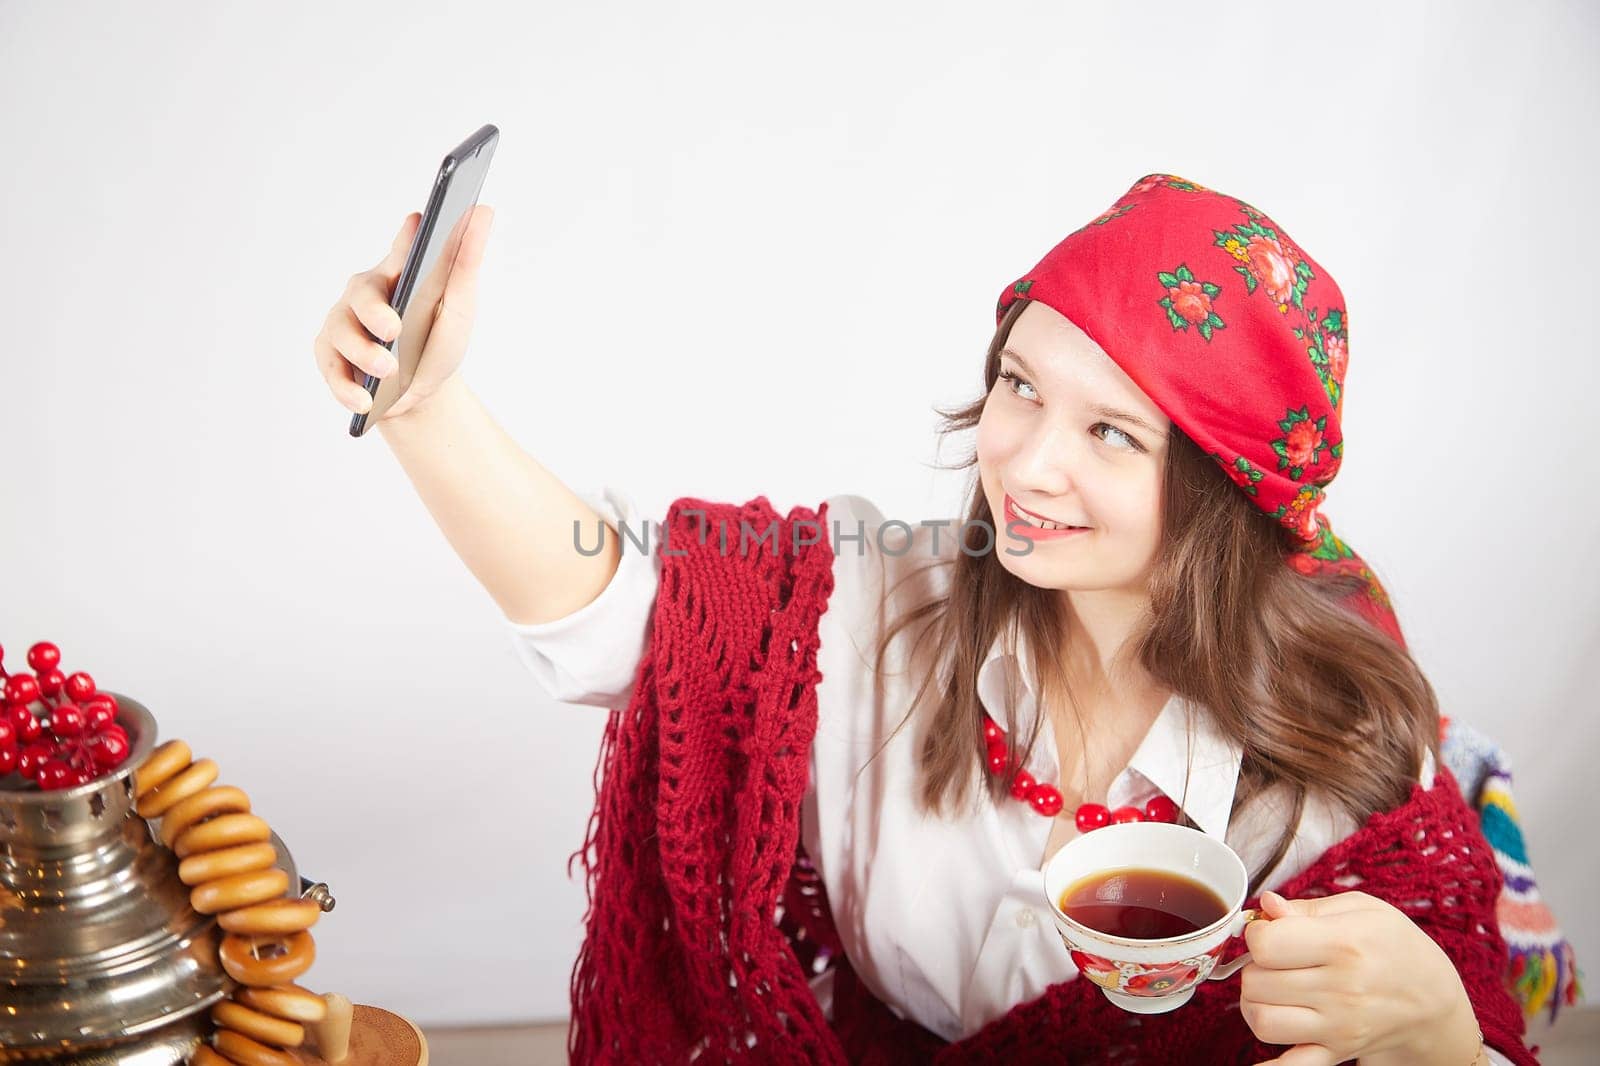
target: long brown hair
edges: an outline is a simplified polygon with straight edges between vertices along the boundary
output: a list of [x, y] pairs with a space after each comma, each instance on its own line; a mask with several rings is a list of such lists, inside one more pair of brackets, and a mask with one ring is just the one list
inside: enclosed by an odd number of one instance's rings
[[[1252, 892], [1291, 844], [1308, 793], [1318, 792], [1359, 821], [1406, 801], [1419, 773], [1423, 750], [1437, 752], [1438, 708], [1435, 691], [1408, 652], [1343, 601], [1366, 585], [1356, 576], [1304, 575], [1285, 563], [1289, 533], [1248, 501], [1219, 466], [1174, 424], [1165, 467], [1161, 542], [1148, 587], [1150, 611], [1123, 651], [1160, 685], [1197, 705], [1244, 753], [1234, 811], [1271, 786], [1286, 785], [1293, 804], [1271, 858], [1252, 875]], [[1048, 716], [1036, 714], [1029, 735], [1017, 738], [1018, 677], [1011, 673], [1006, 729], [1013, 738], [1011, 769], [987, 775], [977, 684], [979, 666], [998, 635], [1014, 653], [1018, 629], [1025, 633], [1040, 708], [1078, 708], [1063, 666], [1068, 633], [1058, 591], [1031, 585], [1004, 568], [985, 530], [968, 524], [966, 549], [926, 565], [951, 566], [948, 593], [911, 604], [881, 630], [874, 661], [881, 672], [889, 643], [903, 628], [918, 625], [913, 651], [927, 639], [947, 657], [941, 670], [926, 672], [901, 727], [916, 714], [927, 714], [919, 743], [920, 806], [935, 813], [968, 800], [973, 779], [986, 779], [990, 800], [1006, 798], [1012, 771], [1025, 763]], [[940, 437], [975, 427], [998, 377], [1000, 351], [1027, 298], [1010, 305], [986, 353], [984, 396], [957, 410], [941, 410]], [[964, 519], [1001, 532], [974, 471]], [[976, 468], [976, 451], [952, 469]]]

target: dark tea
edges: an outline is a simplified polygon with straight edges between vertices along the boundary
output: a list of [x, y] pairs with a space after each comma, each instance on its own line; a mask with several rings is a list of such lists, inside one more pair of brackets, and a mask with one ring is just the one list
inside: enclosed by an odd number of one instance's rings
[[1137, 868], [1098, 873], [1078, 880], [1064, 890], [1059, 901], [1060, 910], [1077, 923], [1104, 934], [1131, 939], [1162, 939], [1187, 935], [1210, 926], [1228, 913], [1228, 905], [1206, 886], [1185, 876], [1158, 870]]

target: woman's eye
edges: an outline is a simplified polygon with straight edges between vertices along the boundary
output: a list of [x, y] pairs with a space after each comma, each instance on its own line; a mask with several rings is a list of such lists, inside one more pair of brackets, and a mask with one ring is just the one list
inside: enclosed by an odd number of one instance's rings
[[1133, 449], [1138, 450], [1140, 446], [1133, 438], [1123, 431], [1118, 428], [1107, 423], [1102, 422], [1095, 425], [1094, 430], [1105, 429], [1119, 437], [1125, 442], [1127, 446]]
[[[1098, 436], [1101, 429], [1107, 430], [1121, 440], [1128, 450], [1140, 451], [1144, 450], [1138, 442], [1124, 431], [1108, 423], [1100, 422], [1091, 427], [1091, 432]], [[1010, 370], [1003, 370], [998, 373], [999, 378], [1007, 382], [1009, 390], [1023, 399], [1034, 400], [1037, 396], [1024, 396], [1016, 390], [1020, 388], [1033, 389], [1032, 385]]]
[[998, 374], [999, 378], [1007, 382], [1011, 392], [1025, 399], [1036, 399], [1036, 396], [1022, 396], [1017, 391], [1017, 387], [1025, 387], [1032, 389], [1030, 384], [1010, 370], [1003, 370]]

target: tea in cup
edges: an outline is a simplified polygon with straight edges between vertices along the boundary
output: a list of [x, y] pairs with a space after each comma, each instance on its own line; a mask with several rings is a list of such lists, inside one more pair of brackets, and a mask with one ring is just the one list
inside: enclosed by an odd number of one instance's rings
[[1058, 929], [1082, 975], [1099, 986], [1110, 1001], [1126, 1011], [1147, 1014], [1168, 1012], [1187, 1003], [1200, 981], [1229, 977], [1250, 960], [1248, 952], [1220, 967], [1219, 958], [1249, 922], [1263, 916], [1258, 911], [1241, 909], [1248, 890], [1248, 874], [1242, 860], [1224, 843], [1197, 830], [1172, 823], [1136, 822], [1102, 827], [1066, 843], [1045, 866], [1045, 890]]

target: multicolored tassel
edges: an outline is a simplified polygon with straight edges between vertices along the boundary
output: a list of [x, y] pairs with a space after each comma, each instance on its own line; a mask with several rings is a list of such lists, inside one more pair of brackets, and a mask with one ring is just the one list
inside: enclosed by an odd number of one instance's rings
[[1478, 810], [1482, 832], [1493, 849], [1504, 883], [1496, 911], [1508, 952], [1508, 984], [1529, 1019], [1547, 1009], [1552, 1024], [1562, 1005], [1575, 1005], [1582, 996], [1582, 976], [1573, 950], [1539, 892], [1528, 857], [1517, 809], [1512, 795], [1509, 759], [1504, 752], [1485, 735], [1445, 717], [1441, 721], [1441, 757], [1460, 783], [1465, 799]]

